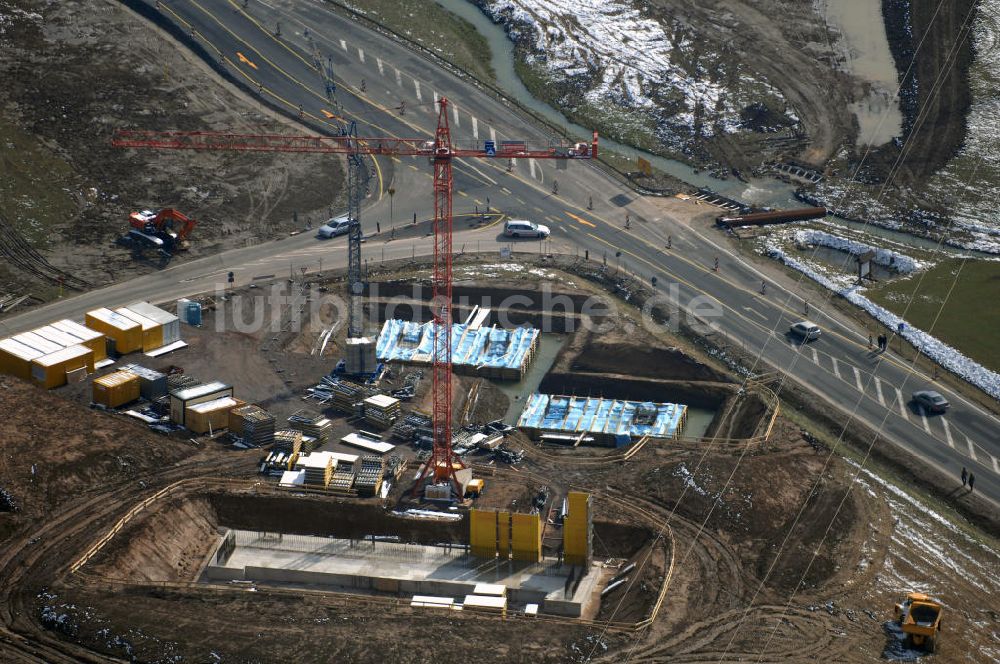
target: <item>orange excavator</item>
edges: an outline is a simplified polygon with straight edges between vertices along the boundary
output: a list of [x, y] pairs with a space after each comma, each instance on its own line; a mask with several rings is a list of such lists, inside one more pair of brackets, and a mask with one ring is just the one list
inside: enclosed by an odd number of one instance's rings
[[165, 208], [155, 212], [147, 210], [130, 213], [129, 220], [131, 228], [128, 234], [120, 239], [120, 243], [131, 246], [138, 251], [148, 248], [156, 249], [161, 256], [167, 260], [177, 251], [188, 248], [188, 240], [197, 222], [174, 208]]

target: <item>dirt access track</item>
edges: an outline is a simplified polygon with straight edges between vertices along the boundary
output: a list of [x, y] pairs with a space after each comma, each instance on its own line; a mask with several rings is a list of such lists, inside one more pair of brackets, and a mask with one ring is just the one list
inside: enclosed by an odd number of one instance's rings
[[[129, 212], [142, 208], [175, 207], [198, 221], [190, 250], [173, 258], [181, 261], [277, 237], [326, 219], [331, 206], [336, 210], [342, 176], [341, 160], [327, 156], [235, 153], [125, 152], [109, 145], [113, 129], [140, 126], [151, 129], [262, 131], [287, 131], [286, 122], [248, 97], [218, 83], [218, 78], [195, 54], [113, 0], [86, 3], [0, 0], [0, 74], [5, 93], [0, 109], [0, 233], [18, 236], [40, 256], [0, 252], [0, 291], [33, 295], [37, 302], [56, 296], [56, 269], [63, 269], [90, 286], [99, 286], [157, 268], [157, 261], [134, 261], [127, 249], [112, 243], [127, 231]], [[31, 265], [41, 266], [41, 274], [27, 274]]]

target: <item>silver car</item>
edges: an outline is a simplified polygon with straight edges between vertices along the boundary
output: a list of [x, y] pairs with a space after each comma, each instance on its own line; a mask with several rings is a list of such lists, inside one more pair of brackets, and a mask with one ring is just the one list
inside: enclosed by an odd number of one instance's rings
[[790, 332], [806, 341], [814, 340], [819, 338], [821, 334], [821, 330], [817, 324], [804, 320], [795, 323], [790, 326]]
[[504, 234], [509, 237], [516, 238], [520, 237], [541, 238], [547, 238], [550, 234], [550, 230], [547, 226], [538, 224], [527, 220], [511, 219], [505, 223]]

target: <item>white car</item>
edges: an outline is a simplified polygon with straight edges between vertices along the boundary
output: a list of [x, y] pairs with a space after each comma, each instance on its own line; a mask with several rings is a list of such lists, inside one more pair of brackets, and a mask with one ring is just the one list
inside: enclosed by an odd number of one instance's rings
[[543, 239], [550, 235], [550, 229], [546, 226], [542, 225], [526, 220], [511, 219], [505, 223], [504, 234], [509, 237], [514, 238], [526, 237]]
[[348, 233], [350, 224], [347, 215], [343, 215], [338, 217], [332, 218], [323, 225], [319, 227], [316, 237], [322, 239], [328, 239]]
[[800, 336], [803, 340], [808, 341], [814, 340], [819, 338], [821, 334], [821, 330], [818, 325], [809, 321], [800, 321], [790, 325], [790, 332], [795, 335]]

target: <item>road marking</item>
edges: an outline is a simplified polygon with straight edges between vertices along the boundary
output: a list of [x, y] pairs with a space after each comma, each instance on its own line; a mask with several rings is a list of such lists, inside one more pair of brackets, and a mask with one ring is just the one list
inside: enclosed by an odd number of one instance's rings
[[842, 379], [842, 377], [839, 368], [839, 364], [837, 359], [833, 357], [831, 357], [831, 358], [833, 362], [833, 366], [834, 372], [837, 377]]
[[973, 442], [968, 436], [963, 434], [966, 439], [970, 455], [973, 461], [978, 461]]
[[529, 158], [529, 164], [530, 174], [532, 179], [535, 179], [536, 175], [535, 174], [536, 167], [535, 169], [535, 160]]
[[422, 97], [420, 85], [419, 81], [417, 79], [413, 79], [417, 100], [422, 102]]
[[478, 122], [477, 117], [471, 116], [472, 124], [472, 131], [474, 138], [478, 140], [479, 137], [478, 132]]
[[544, 214], [544, 210], [541, 208], [537, 206], [533, 206], [533, 209], [538, 212]]
[[906, 408], [903, 400], [903, 396], [901, 391], [898, 387], [894, 387], [897, 397], [897, 401], [898, 405], [901, 415], [904, 419], [908, 419]]
[[453, 118], [454, 123], [456, 127], [460, 127], [459, 111], [456, 105], [452, 104]]
[[885, 407], [885, 401], [880, 380], [876, 376], [875, 381], [876, 390], [878, 399], [881, 406]]
[[579, 223], [596, 229], [596, 224], [586, 220], [568, 211], [564, 210], [565, 214]]
[[401, 73], [399, 69], [394, 67], [395, 71], [395, 77], [396, 83], [398, 87], [402, 87], [402, 82]]
[[417, 167], [412, 164], [408, 164], [408, 167], [411, 169], [416, 171], [419, 170]]
[[473, 203], [474, 202], [477, 206], [479, 206], [483, 205], [483, 202], [479, 199], [474, 199]]
[[862, 383], [861, 376], [860, 372], [857, 367], [852, 366], [853, 371], [855, 376], [856, 385], [858, 390], [863, 393], [864, 392], [864, 388]]
[[954, 448], [954, 444], [952, 434], [950, 430], [950, 427], [946, 418], [942, 416], [941, 420], [949, 447]]
[[[767, 320], [765, 315], [750, 307], [746, 306], [741, 307], [748, 312], [753, 314], [759, 317], [763, 320]], [[814, 355], [816, 351], [813, 348]]]
[[[550, 215], [546, 215], [546, 219], [551, 222], [557, 224], [561, 221], [559, 219]], [[560, 227], [562, 227], [561, 224]]]
[[465, 192], [459, 189], [457, 193], [463, 197], [468, 197], [468, 194]]
[[505, 187], [503, 187], [502, 186], [501, 191], [507, 195], [511, 195], [512, 193], [512, 191]]
[[494, 128], [490, 126], [489, 134], [490, 132], [490, 138], [494, 143], [495, 145], [496, 141], [496, 132]]
[[818, 353], [816, 349], [812, 347], [810, 347], [812, 358], [814, 363], [818, 365], [819, 365], [819, 358]]
[[998, 461], [997, 457], [993, 457], [991, 456], [993, 468], [994, 468], [994, 472], [1000, 474], [1000, 465], [998, 465]]
[[436, 112], [438, 105], [439, 100], [440, 98], [437, 92], [433, 90], [433, 102], [434, 106], [433, 111]]
[[344, 39], [340, 39], [340, 44], [343, 50], [346, 51], [347, 51], [347, 45], [345, 40]]
[[384, 76], [384, 70], [383, 63], [381, 59], [377, 57], [376, 60], [378, 70], [380, 75]]
[[516, 199], [520, 204], [525, 205], [526, 203], [527, 202], [523, 199], [519, 197], [516, 197]]
[[917, 403], [917, 410], [921, 418], [924, 429], [929, 434], [931, 433], [925, 410], [923, 406]]
[[394, 155], [389, 155], [391, 160], [397, 163], [401, 163], [401, 159], [398, 157]]
[[358, 56], [361, 63], [365, 63], [365, 55], [363, 50], [359, 46], [358, 51]]
[[248, 65], [257, 71], [258, 66], [241, 53], [237, 51], [236, 54], [240, 62], [242, 62]]

